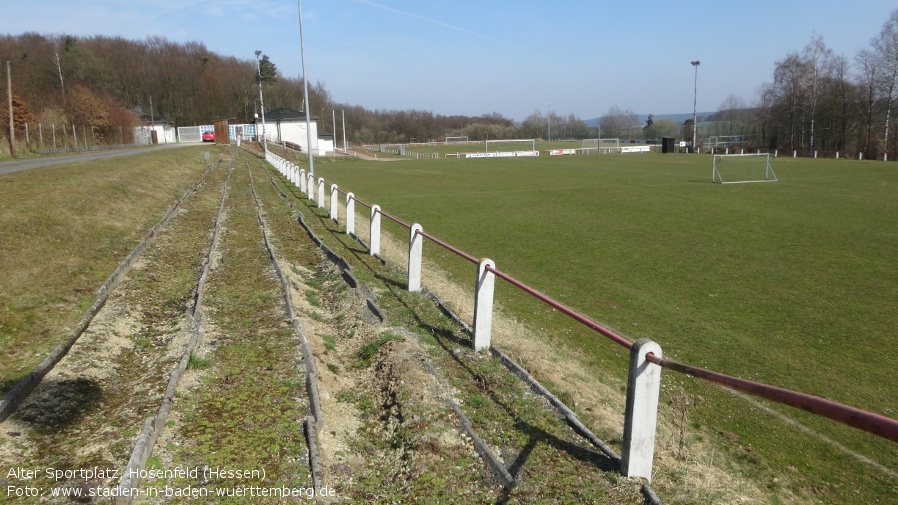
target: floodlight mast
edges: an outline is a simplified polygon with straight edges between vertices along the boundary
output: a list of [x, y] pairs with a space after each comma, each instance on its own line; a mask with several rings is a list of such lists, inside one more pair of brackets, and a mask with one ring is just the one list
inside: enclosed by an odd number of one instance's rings
[[697, 74], [698, 66], [702, 63], [698, 60], [694, 60], [696, 61], [691, 61], [691, 65], [695, 67], [694, 90], [694, 105], [693, 128], [693, 133], [692, 146], [693, 152], [696, 152], [696, 144], [697, 122]]
[[262, 117], [262, 129], [263, 149], [267, 154], [267, 141], [265, 129], [264, 102], [262, 90], [262, 81], [260, 59], [261, 51], [256, 49], [255, 54], [257, 58], [257, 65], [259, 82], [260, 104], [261, 111]]
[[309, 166], [309, 174], [314, 176], [314, 168], [312, 144], [309, 109], [308, 77], [305, 70], [304, 43], [302, 17], [301, 0], [298, 0], [299, 21], [301, 48], [301, 54], [302, 70], [304, 85], [304, 103], [306, 123]]

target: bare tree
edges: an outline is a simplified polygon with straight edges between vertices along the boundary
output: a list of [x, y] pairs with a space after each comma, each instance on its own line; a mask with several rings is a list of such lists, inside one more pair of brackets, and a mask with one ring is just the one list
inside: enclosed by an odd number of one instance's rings
[[877, 62], [882, 68], [880, 83], [880, 88], [885, 98], [884, 148], [886, 149], [885, 160], [888, 155], [891, 112], [897, 98], [896, 94], [898, 90], [898, 9], [891, 14], [889, 19], [884, 25], [879, 35], [873, 42], [873, 46]]
[[824, 60], [832, 57], [832, 51], [826, 48], [823, 37], [815, 34], [808, 45], [804, 49], [804, 58], [810, 74], [809, 78], [810, 80], [810, 130], [809, 149], [814, 152], [815, 144], [815, 132], [817, 109], [818, 92], [821, 70]]
[[871, 50], [861, 49], [855, 58], [858, 67], [856, 80], [861, 90], [862, 96], [861, 109], [861, 116], [864, 122], [863, 128], [864, 136], [861, 146], [863, 151], [869, 154], [873, 154], [873, 140], [874, 114], [877, 103], [877, 84], [880, 80], [879, 76], [880, 68], [877, 63], [876, 54]]
[[638, 127], [638, 115], [631, 110], [622, 110], [616, 105], [609, 108], [608, 112], [600, 118], [601, 136], [608, 138], [616, 138], [629, 137], [631, 129]]
[[798, 54], [792, 53], [784, 59], [777, 62], [775, 67], [773, 89], [775, 95], [780, 123], [784, 123], [788, 131], [788, 145], [790, 149], [800, 148], [803, 144], [803, 124], [805, 109], [805, 93], [808, 70], [806, 63]]

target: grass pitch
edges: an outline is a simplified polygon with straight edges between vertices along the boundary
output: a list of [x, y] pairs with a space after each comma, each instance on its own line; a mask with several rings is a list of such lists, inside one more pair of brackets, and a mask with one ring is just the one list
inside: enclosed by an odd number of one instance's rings
[[[495, 259], [498, 268], [634, 340], [646, 337], [659, 343], [668, 357], [729, 374], [821, 396], [895, 418], [898, 390], [892, 377], [898, 358], [885, 351], [898, 324], [898, 269], [893, 256], [898, 247], [898, 172], [893, 165], [875, 161], [775, 159], [776, 183], [723, 185], [711, 184], [711, 157], [694, 155], [625, 154], [521, 159], [441, 160], [394, 163], [361, 162], [321, 165], [318, 174], [408, 222], [419, 222], [426, 231], [475, 256]], [[662, 402], [673, 402], [671, 390], [684, 388], [691, 397], [690, 426], [725, 436], [710, 441], [763, 477], [790, 469], [801, 474], [788, 484], [796, 493], [821, 492], [829, 498], [843, 499], [862, 488], [894, 493], [898, 445], [786, 407], [763, 403], [783, 418], [700, 382], [665, 371]], [[580, 350], [599, 368], [625, 373], [626, 353], [594, 334], [560, 318], [500, 281], [496, 299], [536, 328], [544, 328], [556, 343]], [[424, 253], [443, 263], [461, 283], [473, 283], [473, 267], [426, 243]], [[872, 459], [886, 469], [858, 462], [857, 455]], [[810, 428], [812, 434], [796, 428], [790, 419]], [[780, 484], [771, 477], [769, 487], [775, 495]], [[839, 450], [820, 435], [841, 445]]]

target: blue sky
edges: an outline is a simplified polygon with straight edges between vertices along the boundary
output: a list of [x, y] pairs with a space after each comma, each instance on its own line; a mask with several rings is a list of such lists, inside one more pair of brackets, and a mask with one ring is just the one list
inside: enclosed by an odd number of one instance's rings
[[[823, 36], [828, 48], [850, 59], [877, 34], [896, 5], [882, 0], [789, 0], [644, 2], [493, 0], [459, 0], [435, 2], [406, 0], [307, 0], [302, 3], [306, 66], [310, 82], [322, 81], [336, 101], [376, 109], [420, 109], [442, 114], [478, 115], [495, 111], [519, 121], [536, 110], [590, 119], [605, 114], [612, 105], [646, 115], [692, 112], [694, 69], [689, 61], [698, 60], [698, 110], [715, 112], [730, 94], [752, 103], [761, 84], [771, 81], [775, 61], [802, 49], [815, 34]], [[106, 35], [141, 40], [156, 34], [177, 42], [198, 41], [219, 53], [252, 60], [257, 49], [268, 55], [285, 76], [302, 76], [298, 2], [270, 0], [180, 0], [173, 2], [141, 0], [0, 0], [0, 33], [15, 34], [31, 31], [47, 34]]]

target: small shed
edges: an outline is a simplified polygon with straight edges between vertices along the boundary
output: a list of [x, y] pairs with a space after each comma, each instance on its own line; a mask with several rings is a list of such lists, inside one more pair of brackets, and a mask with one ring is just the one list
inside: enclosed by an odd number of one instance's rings
[[677, 152], [677, 147], [676, 138], [672, 137], [662, 137], [662, 141], [661, 152], [664, 153], [673, 153]]

